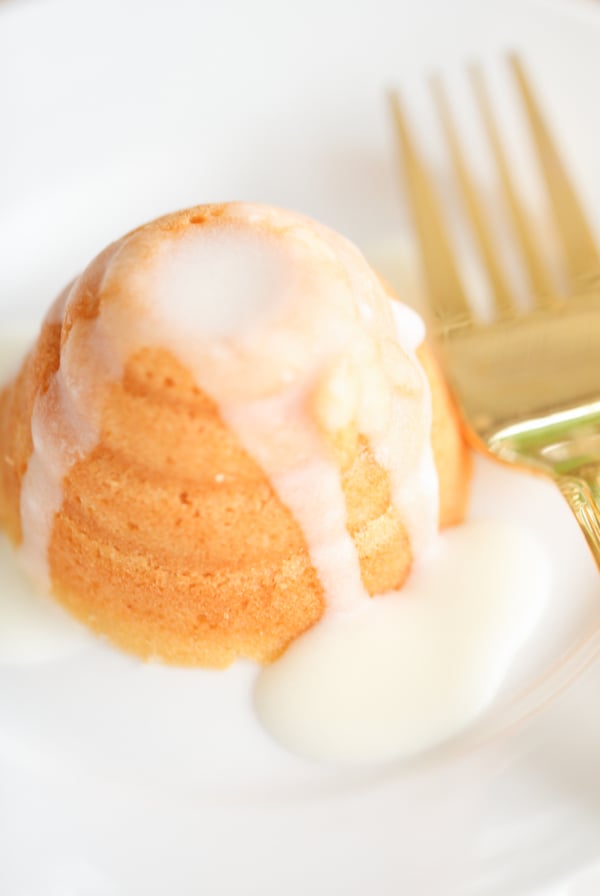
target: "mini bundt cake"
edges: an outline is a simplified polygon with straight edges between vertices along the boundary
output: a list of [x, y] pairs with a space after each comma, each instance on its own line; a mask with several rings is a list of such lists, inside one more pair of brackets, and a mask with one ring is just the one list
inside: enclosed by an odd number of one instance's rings
[[158, 219], [130, 233], [104, 250], [55, 302], [18, 374], [0, 393], [0, 524], [14, 543], [31, 576], [81, 621], [131, 653], [176, 664], [221, 667], [242, 656], [269, 663], [325, 612], [350, 610], [363, 599], [402, 586], [415, 556], [426, 548], [439, 527], [461, 521], [466, 501], [469, 460], [446, 388], [425, 345], [422, 321], [393, 297], [350, 242], [303, 216], [261, 205], [233, 203], [197, 207]]

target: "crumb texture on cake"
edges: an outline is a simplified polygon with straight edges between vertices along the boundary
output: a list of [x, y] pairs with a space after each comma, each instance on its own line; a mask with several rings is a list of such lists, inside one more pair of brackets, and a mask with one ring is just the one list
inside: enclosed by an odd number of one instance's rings
[[416, 553], [438, 527], [458, 523], [464, 516], [470, 461], [447, 389], [412, 317], [393, 301], [357, 251], [341, 237], [303, 217], [268, 207], [234, 203], [193, 208], [150, 223], [109, 246], [55, 302], [18, 374], [0, 393], [0, 523], [37, 579], [77, 618], [130, 653], [171, 663], [222, 668], [241, 656], [268, 663], [348, 594], [355, 600], [402, 587]]

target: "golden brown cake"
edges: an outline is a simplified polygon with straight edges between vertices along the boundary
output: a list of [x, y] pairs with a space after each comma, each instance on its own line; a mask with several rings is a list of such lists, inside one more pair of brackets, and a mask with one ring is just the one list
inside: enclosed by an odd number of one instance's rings
[[220, 667], [241, 656], [269, 663], [328, 610], [402, 586], [415, 555], [425, 549], [438, 528], [462, 520], [470, 465], [446, 388], [424, 343], [421, 320], [390, 295], [357, 250], [340, 236], [302, 216], [264, 206], [234, 203], [193, 208], [147, 224], [108, 247], [56, 301], [18, 375], [0, 394], [0, 521], [33, 577], [81, 621], [129, 652], [172, 663]]

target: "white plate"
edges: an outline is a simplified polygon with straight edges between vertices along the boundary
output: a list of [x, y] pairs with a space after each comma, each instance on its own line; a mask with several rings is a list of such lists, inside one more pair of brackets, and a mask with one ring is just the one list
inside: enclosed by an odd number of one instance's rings
[[[0, 105], [3, 135], [0, 145], [0, 324], [37, 317], [60, 287], [107, 242], [141, 221], [177, 207], [224, 198], [258, 199], [296, 208], [327, 222], [369, 249], [405, 227], [381, 90], [390, 83], [403, 83], [434, 162], [441, 162], [422, 85], [422, 72], [435, 64], [448, 73], [461, 108], [465, 102], [460, 63], [475, 56], [489, 62], [500, 101], [510, 115], [498, 59], [504, 48], [522, 49], [541, 88], [578, 181], [598, 224], [600, 119], [593, 86], [600, 74], [600, 21], [592, 5], [429, 0], [421, 3], [305, 0], [302, 4], [110, 1], [94, 5], [68, 0], [8, 0], [0, 8]], [[208, 683], [207, 674], [149, 669], [99, 647], [65, 662], [0, 672], [0, 892], [8, 896], [82, 894], [306, 893], [411, 893], [532, 894], [577, 874], [597, 856], [599, 793], [592, 776], [600, 735], [590, 721], [585, 683], [525, 731], [461, 757], [449, 751], [426, 765], [352, 772], [305, 764], [273, 746], [248, 715], [228, 711], [228, 694], [244, 688], [244, 668]], [[505, 711], [496, 707], [479, 729], [484, 735], [514, 717], [512, 698], [600, 620], [596, 574], [567, 512], [549, 486], [493, 468], [476, 480], [475, 506], [498, 515], [517, 516], [536, 528], [555, 556], [555, 596], [539, 638], [519, 660], [504, 691]], [[201, 686], [225, 707], [218, 730], [204, 731], [201, 716], [182, 728], [181, 719]], [[488, 176], [473, 134], [473, 160], [483, 178]]]

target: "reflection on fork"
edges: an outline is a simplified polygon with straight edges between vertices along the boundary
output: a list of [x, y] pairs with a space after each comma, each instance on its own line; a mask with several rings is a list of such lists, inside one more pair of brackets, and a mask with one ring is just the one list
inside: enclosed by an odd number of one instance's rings
[[443, 218], [438, 196], [410, 132], [398, 93], [391, 94], [391, 106], [399, 141], [400, 157], [422, 260], [427, 297], [435, 319], [434, 333], [440, 356], [473, 444], [503, 461], [551, 475], [569, 503], [600, 568], [600, 258], [592, 231], [545, 123], [520, 60], [512, 55], [508, 61], [527, 116], [547, 194], [551, 218], [559, 238], [566, 289], [560, 291], [516, 188], [480, 68], [469, 68], [470, 80], [497, 171], [502, 197], [527, 278], [531, 308], [527, 311], [519, 310], [479, 193], [469, 170], [441, 80], [433, 78], [431, 88], [456, 180], [489, 283], [494, 309], [494, 320], [487, 324], [476, 318], [462, 281], [449, 230]]

